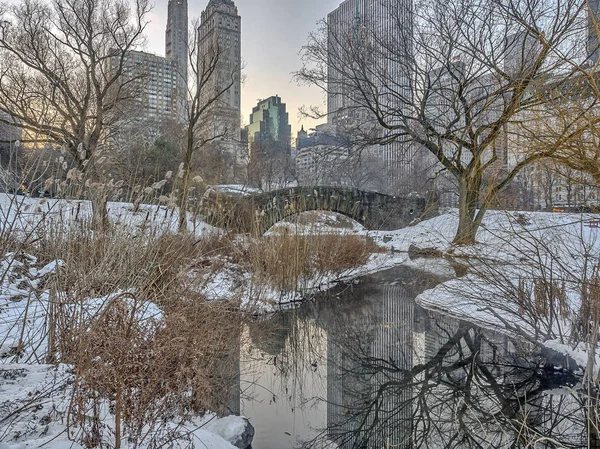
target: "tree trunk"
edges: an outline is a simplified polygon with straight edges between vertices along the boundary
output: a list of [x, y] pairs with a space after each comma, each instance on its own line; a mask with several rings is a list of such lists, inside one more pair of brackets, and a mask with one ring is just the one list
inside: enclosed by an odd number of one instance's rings
[[[92, 210], [92, 225], [94, 230], [103, 232], [109, 229], [109, 221], [107, 204], [108, 202], [108, 193], [105, 187], [99, 182], [97, 187], [92, 187], [89, 192], [89, 198], [91, 202]], [[78, 144], [73, 151], [80, 170], [85, 174], [85, 178], [89, 180], [93, 186], [95, 180], [101, 181], [97, 168], [94, 163], [90, 163], [97, 151], [98, 147], [98, 137], [92, 138], [87, 146], [82, 143]], [[84, 156], [82, 161], [80, 150], [83, 152]], [[85, 165], [83, 161], [89, 161]]]
[[476, 234], [481, 220], [475, 220], [475, 216], [478, 205], [479, 195], [479, 191], [482, 183], [476, 178], [468, 178], [466, 174], [458, 178], [459, 208], [459, 222], [457, 231], [452, 243], [454, 245], [466, 245], [475, 243]]
[[189, 187], [189, 181], [191, 169], [191, 162], [194, 146], [193, 126], [188, 130], [187, 147], [184, 161], [183, 172], [183, 176], [179, 204], [179, 232], [187, 232], [187, 199]]
[[107, 199], [106, 195], [102, 192], [95, 192], [91, 194], [92, 214], [93, 212], [92, 221], [94, 231], [99, 231], [103, 232], [109, 229], [109, 224], [108, 212], [107, 203]]

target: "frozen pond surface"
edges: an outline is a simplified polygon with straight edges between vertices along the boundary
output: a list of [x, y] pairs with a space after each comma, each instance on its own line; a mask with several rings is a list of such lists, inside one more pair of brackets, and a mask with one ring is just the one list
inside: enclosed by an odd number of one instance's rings
[[341, 287], [295, 310], [283, 312], [257, 322], [246, 329], [241, 350], [241, 411], [256, 428], [253, 449], [282, 449], [295, 447], [386, 448], [504, 448], [514, 447], [559, 448], [600, 447], [587, 444], [586, 409], [590, 405], [572, 387], [578, 380], [569, 373], [556, 369], [533, 348], [495, 332], [481, 329], [474, 325], [422, 309], [413, 300], [418, 294], [445, 279], [408, 268], [398, 268], [365, 279], [358, 285]]

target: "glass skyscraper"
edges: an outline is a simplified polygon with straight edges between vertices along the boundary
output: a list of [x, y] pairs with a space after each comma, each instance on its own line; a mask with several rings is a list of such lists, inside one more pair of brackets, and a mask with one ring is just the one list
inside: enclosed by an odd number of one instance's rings
[[[410, 56], [412, 52], [412, 0], [346, 0], [335, 10], [328, 15], [328, 123], [345, 132], [358, 129], [377, 129], [378, 126], [370, 110], [365, 106], [356, 80], [347, 80], [336, 67], [341, 55], [349, 55], [345, 48], [352, 39], [369, 41], [365, 48], [371, 48], [371, 73], [384, 73], [386, 75], [366, 80], [377, 92], [378, 101], [389, 110], [406, 107], [411, 97], [410, 73], [406, 72], [410, 64], [402, 55]], [[371, 145], [363, 150], [381, 159], [385, 164], [388, 174], [383, 193], [396, 194], [410, 191], [411, 178], [413, 174], [413, 148], [410, 142], [404, 142], [397, 139], [382, 145]], [[377, 137], [385, 138], [385, 129], [379, 128]]]

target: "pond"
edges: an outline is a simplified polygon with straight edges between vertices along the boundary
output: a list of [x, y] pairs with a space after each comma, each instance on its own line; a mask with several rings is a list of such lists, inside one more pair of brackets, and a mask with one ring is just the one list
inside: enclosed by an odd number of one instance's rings
[[277, 449], [306, 447], [331, 448], [413, 448], [596, 447], [594, 432], [590, 438], [586, 417], [597, 409], [585, 396], [571, 387], [578, 381], [572, 374], [554, 367], [529, 345], [469, 323], [423, 309], [413, 301], [419, 293], [443, 281], [443, 277], [410, 268], [397, 268], [362, 280], [359, 284], [339, 287], [296, 309], [282, 312], [256, 322], [245, 329], [241, 348], [239, 409], [256, 428], [253, 449]]

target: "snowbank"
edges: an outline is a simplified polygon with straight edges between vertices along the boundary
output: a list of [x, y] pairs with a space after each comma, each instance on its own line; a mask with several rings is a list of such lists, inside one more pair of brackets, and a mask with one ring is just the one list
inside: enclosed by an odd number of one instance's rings
[[[62, 229], [67, 230], [74, 225], [91, 220], [92, 214], [91, 202], [84, 200], [70, 200], [39, 198], [32, 198], [0, 193], [0, 230], [4, 230], [8, 226], [23, 233], [32, 232], [43, 232], [48, 229]], [[110, 221], [133, 234], [139, 234], [144, 232], [173, 233], [178, 231], [179, 210], [163, 206], [140, 204], [137, 208], [131, 203], [109, 202], [107, 206]], [[187, 219], [187, 230], [198, 236], [208, 232], [220, 232], [219, 230], [188, 214]]]
[[[0, 438], [0, 449], [23, 449], [44, 447], [50, 449], [84, 449], [81, 445], [74, 443], [67, 438], [66, 411], [69, 405], [73, 375], [71, 367], [67, 365], [19, 364], [0, 365], [0, 418], [2, 422]], [[202, 447], [212, 449], [238, 449], [243, 446], [234, 445], [252, 438], [253, 431], [248, 435], [246, 418], [233, 416], [218, 419], [213, 413], [182, 423], [174, 421], [165, 427], [165, 432], [173, 432], [182, 438], [175, 439], [169, 447], [178, 448]], [[114, 416], [108, 415], [103, 425], [111, 428]], [[125, 438], [122, 447], [126, 449], [131, 447]], [[144, 449], [151, 446], [143, 445], [137, 447]]]
[[[67, 438], [66, 416], [71, 398], [74, 375], [72, 366], [61, 364], [56, 366], [44, 364], [47, 353], [47, 327], [50, 298], [47, 290], [43, 288], [43, 281], [61, 265], [62, 261], [55, 261], [38, 269], [35, 257], [22, 253], [7, 253], [0, 263], [0, 449], [23, 449], [44, 447], [50, 449], [84, 449]], [[246, 419], [239, 417], [217, 418], [212, 414], [183, 423], [176, 421], [166, 423], [161, 430], [167, 435], [181, 435], [168, 447], [177, 448], [202, 447], [214, 449], [234, 449], [242, 447], [239, 443], [251, 441], [253, 434]], [[96, 315], [105, 307], [109, 307], [113, 298], [121, 296], [122, 292], [97, 298], [88, 298], [72, 306], [78, 310], [72, 314], [82, 320]], [[137, 322], [160, 319], [163, 313], [154, 303], [147, 302], [136, 305]], [[102, 425], [111, 429], [115, 418], [108, 412]], [[131, 447], [125, 442], [123, 449]], [[142, 445], [140, 449], [151, 447]]]
[[[545, 213], [492, 211], [487, 213], [474, 245], [454, 247], [451, 242], [458, 225], [458, 211], [452, 211], [405, 229], [391, 232], [376, 232], [370, 234], [379, 245], [398, 251], [407, 251], [412, 244], [423, 249], [434, 249], [469, 267], [469, 273], [462, 277], [445, 282], [430, 290], [423, 292], [416, 300], [421, 306], [471, 321], [481, 326], [509, 333], [569, 356], [582, 367], [587, 366], [589, 351], [571, 338], [581, 306], [581, 279], [593, 276], [600, 259], [600, 229], [591, 226], [589, 222], [600, 218], [592, 214]], [[547, 285], [540, 282], [554, 283], [557, 297], [551, 300], [563, 303], [535, 305], [536, 286]], [[549, 308], [541, 311], [535, 307]], [[598, 355], [594, 363], [600, 362]]]
[[208, 196], [212, 193], [220, 193], [233, 195], [250, 196], [254, 194], [259, 194], [264, 192], [260, 189], [244, 185], [215, 185], [213, 186], [209, 186], [205, 192], [204, 197]]

